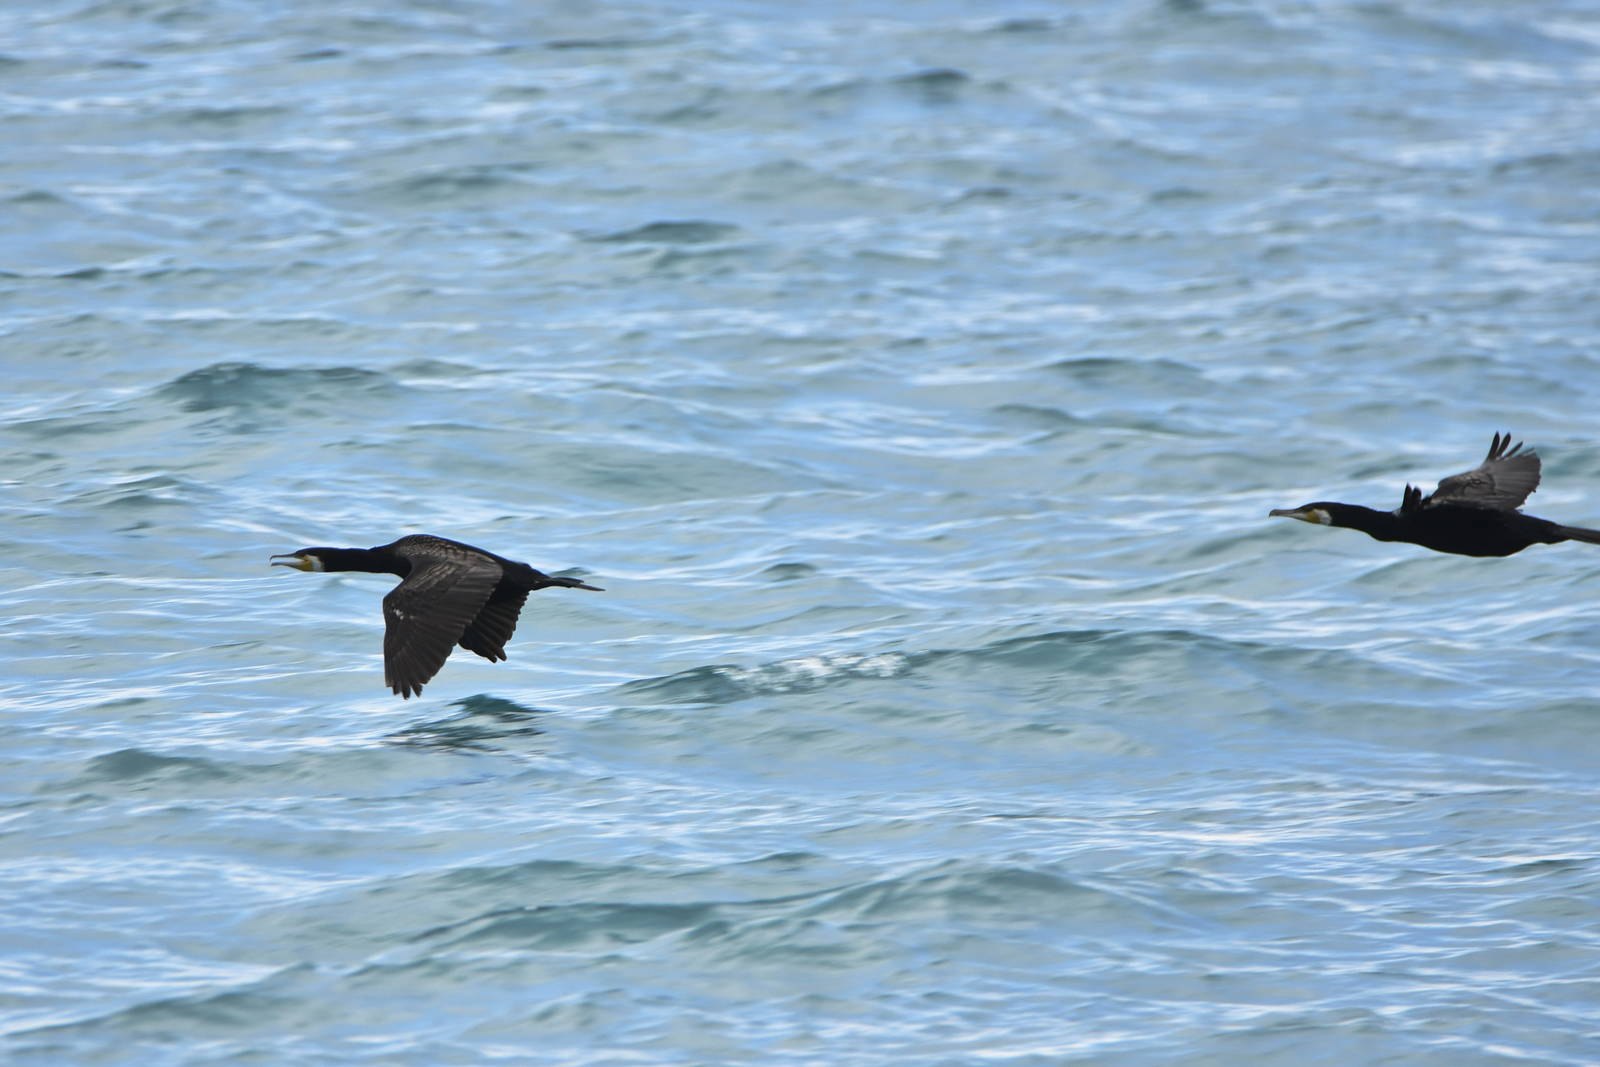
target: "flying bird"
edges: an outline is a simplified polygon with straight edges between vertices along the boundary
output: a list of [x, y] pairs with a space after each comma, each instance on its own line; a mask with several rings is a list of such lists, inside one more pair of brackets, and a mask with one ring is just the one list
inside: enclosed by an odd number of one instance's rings
[[1525, 450], [1520, 442], [1512, 447], [1510, 435], [1495, 434], [1485, 459], [1477, 468], [1441, 479], [1433, 493], [1425, 496], [1420, 488], [1406, 485], [1400, 507], [1393, 511], [1381, 511], [1354, 504], [1320, 501], [1294, 508], [1270, 510], [1269, 516], [1292, 518], [1311, 523], [1359, 530], [1378, 540], [1412, 543], [1441, 552], [1483, 557], [1512, 555], [1533, 544], [1554, 544], [1572, 540], [1600, 544], [1600, 531], [1564, 525], [1525, 514], [1518, 509], [1540, 483], [1540, 459], [1533, 450]]
[[383, 598], [385, 682], [406, 700], [436, 675], [457, 644], [491, 661], [506, 660], [505, 646], [513, 634], [528, 593], [548, 586], [603, 591], [576, 578], [551, 576], [529, 566], [459, 542], [429, 535], [410, 535], [374, 548], [311, 547], [271, 557], [270, 564], [305, 571], [347, 571], [395, 574], [403, 580]]

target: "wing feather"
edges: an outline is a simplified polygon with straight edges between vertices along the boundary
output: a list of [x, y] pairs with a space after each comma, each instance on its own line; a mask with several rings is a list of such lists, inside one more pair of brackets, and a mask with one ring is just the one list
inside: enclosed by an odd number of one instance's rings
[[386, 683], [403, 698], [420, 693], [423, 685], [433, 678], [490, 597], [501, 576], [501, 567], [491, 560], [454, 556], [443, 558], [418, 558], [411, 573], [382, 600], [386, 625], [384, 649]]
[[505, 647], [514, 634], [520, 613], [528, 597], [529, 590], [508, 587], [497, 590], [474, 619], [468, 625], [459, 642], [462, 647], [492, 661], [506, 660]]
[[1436, 506], [1446, 504], [1510, 511], [1519, 508], [1540, 483], [1541, 471], [1540, 459], [1533, 450], [1524, 450], [1521, 442], [1512, 447], [1510, 435], [1496, 433], [1485, 459], [1477, 468], [1442, 479], [1423, 506]]

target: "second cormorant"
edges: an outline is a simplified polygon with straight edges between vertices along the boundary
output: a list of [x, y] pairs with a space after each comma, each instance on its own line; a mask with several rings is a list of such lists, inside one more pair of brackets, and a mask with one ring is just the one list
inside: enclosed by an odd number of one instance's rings
[[1485, 459], [1477, 468], [1442, 479], [1433, 493], [1424, 497], [1421, 489], [1407, 484], [1398, 510], [1381, 511], [1353, 504], [1320, 501], [1289, 509], [1272, 509], [1270, 516], [1293, 518], [1310, 523], [1357, 529], [1378, 540], [1413, 543], [1440, 552], [1484, 557], [1512, 555], [1533, 544], [1553, 544], [1571, 540], [1600, 544], [1600, 531], [1564, 525], [1522, 513], [1519, 508], [1540, 483], [1540, 460], [1534, 451], [1511, 445], [1510, 436], [1496, 433]]
[[513, 635], [520, 612], [530, 592], [550, 586], [603, 591], [578, 579], [547, 575], [527, 565], [460, 542], [428, 535], [411, 535], [371, 549], [314, 547], [271, 557], [272, 564], [304, 571], [347, 571], [395, 574], [404, 580], [383, 598], [385, 679], [395, 693], [408, 699], [436, 674], [457, 644], [491, 661], [506, 660], [505, 645]]

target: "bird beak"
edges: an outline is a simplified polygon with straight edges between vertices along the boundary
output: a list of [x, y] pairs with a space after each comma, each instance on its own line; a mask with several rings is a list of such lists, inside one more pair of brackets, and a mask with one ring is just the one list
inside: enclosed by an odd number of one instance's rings
[[1327, 512], [1320, 508], [1273, 509], [1269, 511], [1269, 517], [1281, 517], [1294, 519], [1312, 524], [1331, 525], [1331, 518]]
[[283, 566], [302, 571], [311, 571], [316, 569], [315, 560], [311, 557], [298, 554], [281, 554], [270, 557], [269, 566]]

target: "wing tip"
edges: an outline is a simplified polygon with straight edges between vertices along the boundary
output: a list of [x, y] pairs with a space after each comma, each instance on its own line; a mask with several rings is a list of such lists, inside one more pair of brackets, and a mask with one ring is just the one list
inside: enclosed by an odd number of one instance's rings
[[1517, 441], [1513, 446], [1511, 432], [1494, 432], [1490, 448], [1484, 462], [1488, 463], [1510, 459], [1520, 455], [1526, 457], [1535, 457], [1536, 453], [1531, 449], [1525, 449], [1525, 441]]

